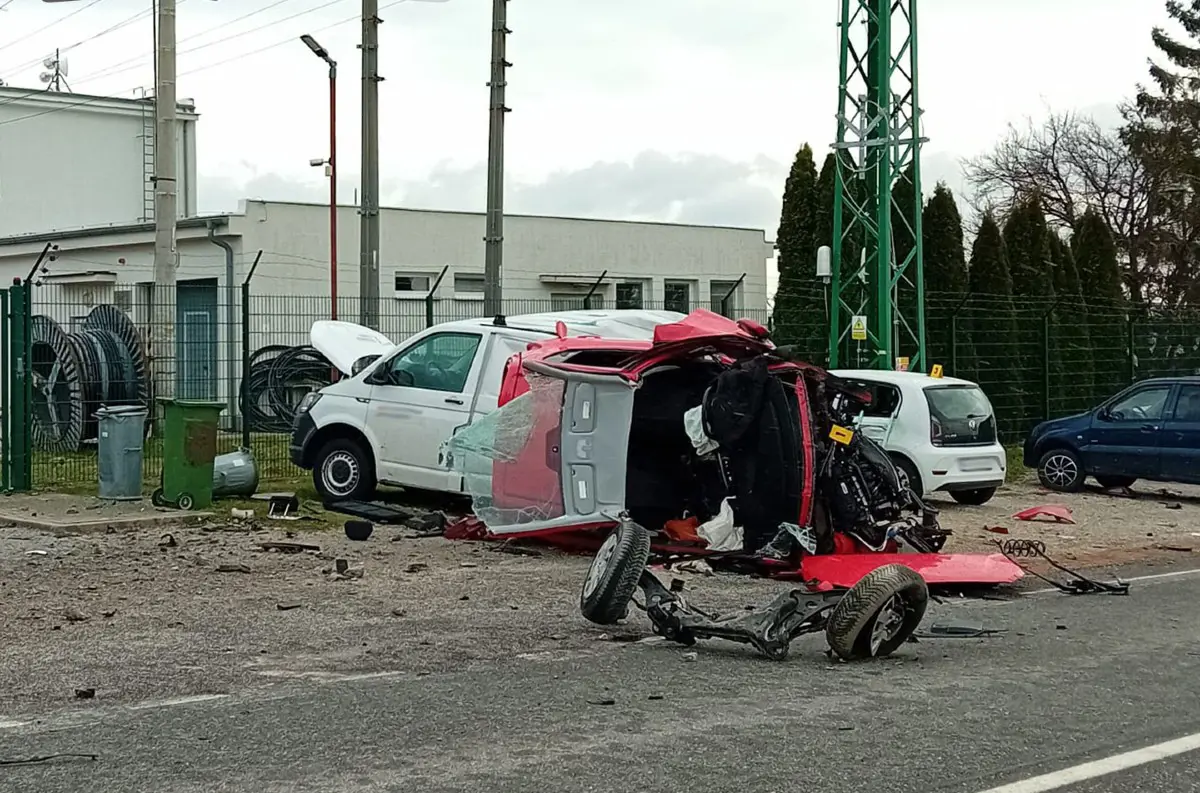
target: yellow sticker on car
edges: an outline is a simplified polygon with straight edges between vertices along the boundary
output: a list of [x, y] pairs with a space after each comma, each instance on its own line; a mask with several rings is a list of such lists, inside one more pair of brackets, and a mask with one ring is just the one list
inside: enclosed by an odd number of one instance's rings
[[837, 443], [845, 445], [850, 443], [854, 435], [854, 431], [846, 427], [835, 425], [830, 429], [829, 437]]

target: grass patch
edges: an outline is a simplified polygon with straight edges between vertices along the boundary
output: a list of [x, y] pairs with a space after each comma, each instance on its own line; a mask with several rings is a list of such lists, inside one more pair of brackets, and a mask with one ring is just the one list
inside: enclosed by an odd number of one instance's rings
[[1005, 448], [1006, 454], [1006, 483], [1010, 484], [1024, 481], [1030, 473], [1032, 469], [1027, 468], [1024, 464], [1023, 459], [1023, 448], [1019, 446], [1009, 446]]

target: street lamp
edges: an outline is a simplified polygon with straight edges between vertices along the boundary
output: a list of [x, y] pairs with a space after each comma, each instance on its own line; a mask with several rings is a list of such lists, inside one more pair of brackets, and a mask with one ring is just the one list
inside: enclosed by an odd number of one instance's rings
[[305, 34], [299, 38], [314, 54], [328, 65], [329, 85], [329, 155], [327, 160], [317, 159], [309, 161], [312, 166], [326, 166], [326, 172], [330, 180], [329, 212], [330, 216], [330, 276], [331, 298], [331, 319], [337, 319], [337, 269], [338, 263], [337, 224], [336, 115], [336, 63], [329, 54], [311, 35]]

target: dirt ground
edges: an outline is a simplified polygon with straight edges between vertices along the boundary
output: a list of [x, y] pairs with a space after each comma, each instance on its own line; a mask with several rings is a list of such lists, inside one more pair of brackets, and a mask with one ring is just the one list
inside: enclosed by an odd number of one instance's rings
[[[497, 544], [411, 538], [410, 529], [379, 527], [367, 542], [350, 542], [342, 533], [265, 520], [243, 524], [224, 519], [204, 525], [162, 529], [114, 527], [104, 531], [62, 537], [28, 528], [0, 528], [0, 636], [5, 637], [0, 669], [0, 720], [57, 709], [218, 693], [339, 675], [400, 671], [422, 674], [514, 656], [552, 657], [594, 649], [597, 642], [644, 638], [649, 633], [641, 615], [611, 632], [585, 622], [577, 611], [578, 591], [589, 559], [539, 549], [512, 554]], [[948, 550], [986, 550], [997, 536], [983, 526], [1008, 526], [1012, 536], [1044, 539], [1053, 555], [1085, 565], [1113, 564], [1134, 559], [1180, 560], [1199, 556], [1200, 489], [1139, 487], [1136, 498], [1096, 493], [1053, 497], [1028, 484], [1006, 488], [985, 507], [965, 507], [937, 498], [944, 524], [956, 531]], [[770, 600], [780, 584], [737, 577], [692, 577], [688, 583], [696, 598], [717, 609], [736, 609]], [[1062, 503], [1072, 508], [1078, 524], [1022, 523], [1009, 517], [1017, 510], [1044, 503]], [[264, 550], [271, 541], [315, 545], [316, 549]], [[77, 700], [76, 690], [95, 689], [94, 699]]]

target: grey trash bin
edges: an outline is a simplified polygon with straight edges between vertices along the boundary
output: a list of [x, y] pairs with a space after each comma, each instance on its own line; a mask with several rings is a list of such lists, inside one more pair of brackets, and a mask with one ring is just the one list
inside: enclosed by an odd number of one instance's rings
[[214, 498], [233, 497], [248, 497], [254, 495], [257, 488], [259, 479], [255, 460], [248, 448], [216, 456], [214, 461], [213, 494]]
[[142, 498], [145, 422], [148, 415], [147, 408], [134, 405], [101, 407], [95, 415], [98, 421], [98, 460], [99, 498], [115, 500], [137, 500]]

